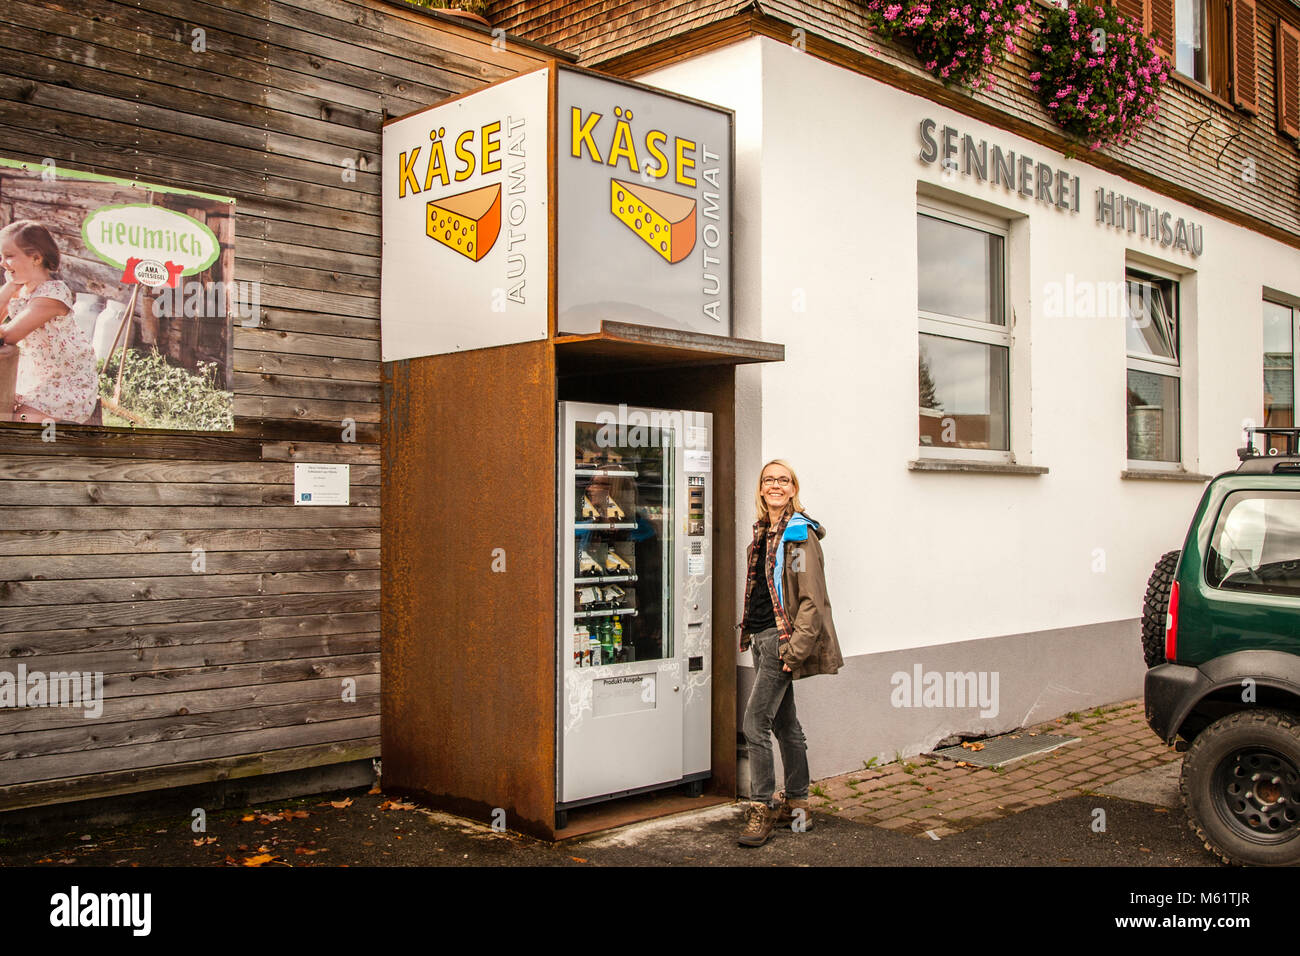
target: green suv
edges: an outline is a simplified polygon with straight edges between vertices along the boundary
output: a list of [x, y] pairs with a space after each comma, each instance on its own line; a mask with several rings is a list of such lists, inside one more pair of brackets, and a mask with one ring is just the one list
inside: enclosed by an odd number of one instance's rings
[[[1238, 470], [1213, 477], [1203, 493], [1181, 550], [1162, 555], [1148, 583], [1142, 618], [1143, 647], [1149, 669], [1145, 681], [1145, 711], [1148, 724], [1165, 742], [1185, 751], [1180, 784], [1191, 826], [1207, 847], [1227, 863], [1263, 865], [1300, 864], [1300, 457], [1295, 450], [1300, 428], [1250, 428]], [[1280, 453], [1259, 454], [1254, 435], [1280, 436], [1286, 446]]]

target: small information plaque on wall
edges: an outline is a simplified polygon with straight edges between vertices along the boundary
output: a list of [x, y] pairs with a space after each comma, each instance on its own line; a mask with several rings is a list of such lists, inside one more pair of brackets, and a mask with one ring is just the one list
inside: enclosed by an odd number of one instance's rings
[[350, 476], [349, 472], [350, 466], [346, 464], [294, 463], [294, 505], [349, 505]]

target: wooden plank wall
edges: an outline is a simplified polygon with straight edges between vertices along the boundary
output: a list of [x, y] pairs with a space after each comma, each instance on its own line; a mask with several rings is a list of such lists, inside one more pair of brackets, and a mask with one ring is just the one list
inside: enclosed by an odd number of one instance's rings
[[[39, 426], [0, 426], [0, 670], [103, 672], [105, 704], [98, 720], [70, 708], [0, 709], [0, 809], [379, 755], [380, 130], [381, 122], [538, 64], [539, 53], [514, 43], [493, 48], [490, 35], [381, 0], [7, 0], [0, 28], [0, 155], [236, 197], [236, 281], [260, 283], [261, 325], [234, 331], [235, 432], [202, 434], [127, 433], [68, 426], [44, 442]], [[351, 507], [296, 507], [291, 503], [294, 462], [351, 463]], [[355, 680], [355, 702], [343, 700], [343, 678]], [[355, 421], [355, 441], [346, 441], [344, 419]]]

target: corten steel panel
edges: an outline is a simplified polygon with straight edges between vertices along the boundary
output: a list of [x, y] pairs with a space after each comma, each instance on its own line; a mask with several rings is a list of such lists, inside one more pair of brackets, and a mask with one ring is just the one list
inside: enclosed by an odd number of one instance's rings
[[[735, 454], [734, 368], [729, 364], [705, 367], [652, 370], [606, 375], [576, 375], [559, 378], [559, 399], [712, 412], [714, 425], [713, 474], [714, 502], [713, 630], [712, 641], [713, 692], [712, 709], [712, 775], [705, 789], [710, 793], [734, 798], [736, 791], [736, 664], [738, 633], [734, 628], [736, 554], [734, 548], [736, 515], [734, 506]], [[569, 811], [574, 818], [583, 810]]]
[[[554, 779], [555, 381], [550, 343], [541, 341], [387, 363], [384, 367], [382, 599], [382, 748], [384, 789], [418, 795], [438, 807], [485, 821], [503, 807], [508, 827], [550, 839], [554, 830]], [[505, 561], [505, 571], [493, 571], [494, 555]]]

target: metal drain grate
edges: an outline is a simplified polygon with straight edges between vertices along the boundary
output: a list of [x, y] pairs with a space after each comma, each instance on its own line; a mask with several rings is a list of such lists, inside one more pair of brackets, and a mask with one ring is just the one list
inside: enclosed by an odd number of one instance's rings
[[979, 742], [985, 746], [977, 751], [959, 745], [934, 751], [932, 756], [962, 761], [981, 767], [1001, 766], [1030, 756], [1049, 752], [1080, 739], [1072, 736], [1041, 734], [1031, 736], [1025, 733], [989, 738]]

